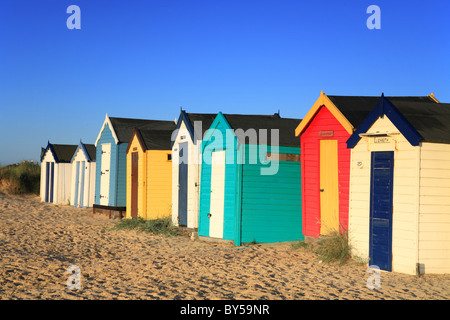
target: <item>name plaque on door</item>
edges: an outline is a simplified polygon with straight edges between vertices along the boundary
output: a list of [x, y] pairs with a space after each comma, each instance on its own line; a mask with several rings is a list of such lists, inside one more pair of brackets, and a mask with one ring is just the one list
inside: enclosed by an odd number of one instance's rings
[[319, 131], [319, 137], [333, 137], [334, 133], [334, 131]]
[[375, 137], [374, 139], [374, 143], [390, 143], [390, 141], [389, 137]]

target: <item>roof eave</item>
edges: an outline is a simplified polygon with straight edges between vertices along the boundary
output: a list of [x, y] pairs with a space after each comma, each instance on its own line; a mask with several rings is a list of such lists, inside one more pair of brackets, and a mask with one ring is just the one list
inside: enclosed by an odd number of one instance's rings
[[316, 101], [313, 106], [302, 120], [295, 130], [295, 135], [298, 136], [302, 134], [313, 120], [316, 115], [322, 106], [325, 106], [333, 115], [340, 123], [349, 134], [353, 134], [354, 129], [353, 125], [349, 121], [342, 113], [339, 109], [328, 97], [322, 90], [319, 97]]
[[120, 143], [119, 142], [119, 140], [117, 136], [113, 126], [109, 117], [107, 113], [106, 114], [105, 119], [103, 123], [102, 127], [99, 133], [94, 145], [97, 147], [98, 142], [100, 139], [102, 135], [104, 129], [107, 124], [108, 124], [110, 130], [114, 139], [116, 144]]

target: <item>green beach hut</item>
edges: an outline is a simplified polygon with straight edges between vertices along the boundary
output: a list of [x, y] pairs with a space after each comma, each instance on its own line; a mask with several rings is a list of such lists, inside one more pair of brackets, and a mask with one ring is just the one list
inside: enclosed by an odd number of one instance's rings
[[219, 112], [210, 127], [205, 133], [201, 147], [202, 161], [199, 213], [199, 225], [198, 234], [200, 238], [204, 237], [234, 241], [235, 245], [252, 242], [267, 243], [303, 240], [301, 214], [301, 186], [300, 145], [295, 136], [295, 129], [301, 119], [280, 118], [279, 114], [269, 115], [247, 115], [223, 114]]

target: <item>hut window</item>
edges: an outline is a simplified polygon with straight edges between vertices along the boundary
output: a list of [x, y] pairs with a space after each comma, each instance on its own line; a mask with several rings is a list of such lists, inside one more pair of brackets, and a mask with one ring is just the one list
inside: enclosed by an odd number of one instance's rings
[[167, 160], [170, 161], [172, 160], [172, 155], [171, 154], [167, 154]]
[[[287, 161], [296, 162], [300, 162], [301, 155], [299, 154], [292, 154], [278, 153], [278, 160], [281, 161]], [[266, 160], [271, 160], [268, 158], [271, 158], [272, 154], [271, 152], [268, 152], [266, 156]]]

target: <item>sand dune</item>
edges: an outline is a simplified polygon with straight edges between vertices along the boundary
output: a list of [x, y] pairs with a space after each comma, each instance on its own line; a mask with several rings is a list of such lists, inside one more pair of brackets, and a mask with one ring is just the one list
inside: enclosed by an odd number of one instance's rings
[[[419, 277], [394, 273], [381, 273], [381, 290], [371, 290], [367, 288], [367, 267], [353, 264], [341, 266], [320, 263], [313, 254], [301, 249], [293, 250], [290, 243], [262, 244], [238, 247], [228, 244], [193, 241], [187, 236], [169, 237], [123, 230], [110, 230], [115, 221], [89, 210], [41, 203], [37, 197], [17, 197], [0, 194], [0, 299], [219, 299], [439, 299], [450, 299], [450, 275], [426, 275]], [[81, 290], [68, 290], [66, 282], [69, 276], [66, 271], [70, 265], [77, 265], [81, 270]]]

